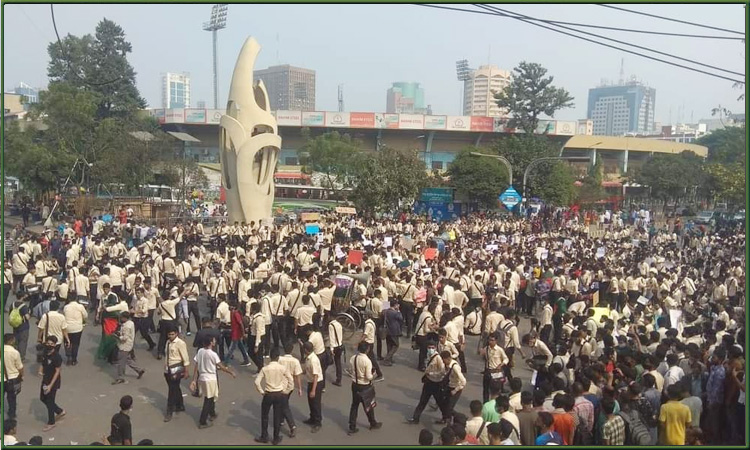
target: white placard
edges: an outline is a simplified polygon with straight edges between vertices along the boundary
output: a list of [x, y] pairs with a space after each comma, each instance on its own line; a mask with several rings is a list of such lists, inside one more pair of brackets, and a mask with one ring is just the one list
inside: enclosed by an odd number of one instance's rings
[[599, 247], [597, 250], [596, 255], [596, 259], [603, 258], [605, 255], [606, 251], [605, 247]]
[[393, 247], [393, 239], [391, 236], [387, 236], [385, 237], [384, 238], [384, 243], [385, 247]]
[[646, 306], [650, 301], [649, 299], [643, 296], [639, 296], [639, 297], [637, 300], [638, 303], [643, 305]]
[[572, 245], [572, 240], [568, 239], [565, 239], [563, 245], [564, 248], [570, 248]]

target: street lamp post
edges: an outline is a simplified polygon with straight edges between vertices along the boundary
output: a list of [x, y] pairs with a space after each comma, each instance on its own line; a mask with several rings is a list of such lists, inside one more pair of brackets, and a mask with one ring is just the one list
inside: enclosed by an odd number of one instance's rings
[[512, 186], [513, 182], [513, 176], [512, 165], [509, 160], [501, 156], [497, 155], [486, 154], [477, 152], [472, 152], [470, 153], [472, 156], [487, 157], [497, 159], [505, 165], [508, 171], [509, 179], [509, 185]]

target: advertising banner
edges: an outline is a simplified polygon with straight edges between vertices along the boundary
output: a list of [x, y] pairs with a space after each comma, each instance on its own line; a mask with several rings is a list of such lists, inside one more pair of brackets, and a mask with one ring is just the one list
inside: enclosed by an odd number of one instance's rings
[[421, 201], [431, 203], [451, 203], [453, 200], [453, 192], [451, 188], [425, 188], [421, 190], [421, 195], [420, 197]]
[[457, 131], [471, 131], [471, 116], [447, 116], [447, 129]]
[[555, 121], [555, 135], [573, 136], [576, 132], [577, 128], [577, 123], [574, 121]]
[[471, 131], [492, 132], [494, 128], [494, 119], [490, 117], [471, 116]]
[[276, 118], [278, 126], [301, 126], [302, 120], [302, 111], [290, 111], [280, 110], [276, 112]]
[[424, 116], [424, 128], [434, 130], [442, 130], [446, 129], [447, 120], [447, 116]]
[[536, 133], [541, 134], [555, 134], [555, 121], [549, 120], [540, 120], [537, 126]]
[[399, 114], [399, 129], [424, 129], [424, 116], [415, 114]]
[[399, 114], [395, 114], [387, 113], [382, 116], [384, 116], [385, 128], [392, 129], [398, 129], [400, 124], [399, 118]]
[[363, 113], [351, 112], [350, 115], [350, 127], [355, 128], [375, 128], [375, 113]]
[[325, 115], [326, 122], [326, 126], [333, 127], [350, 127], [350, 118], [349, 113], [343, 112], [326, 112]]
[[176, 109], [168, 109], [166, 112], [165, 123], [184, 123], [184, 109], [180, 108], [179, 109], [175, 108]]
[[461, 213], [461, 203], [431, 203], [420, 201], [414, 202], [414, 213], [420, 215], [426, 215], [428, 219], [437, 221], [438, 223], [447, 220], [452, 220], [458, 218]]
[[151, 115], [157, 120], [159, 124], [164, 124], [165, 122], [165, 113], [166, 113], [164, 109], [154, 109], [156, 110], [151, 110]]
[[185, 123], [206, 123], [206, 109], [185, 109], [184, 115], [184, 119]]
[[207, 112], [207, 123], [212, 124], [219, 124], [220, 122], [221, 117], [225, 114], [225, 110], [215, 109], [208, 109]]
[[580, 135], [593, 135], [593, 122], [592, 120], [584, 119], [585, 120], [580, 120], [578, 121], [578, 125], [577, 134]]
[[325, 113], [321, 112], [302, 112], [302, 126], [315, 127], [321, 127], [325, 125]]

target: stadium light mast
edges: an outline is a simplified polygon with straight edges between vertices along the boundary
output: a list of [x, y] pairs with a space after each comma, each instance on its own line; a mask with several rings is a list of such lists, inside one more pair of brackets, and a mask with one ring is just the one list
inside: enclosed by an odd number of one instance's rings
[[471, 77], [471, 70], [467, 59], [463, 59], [456, 62], [456, 69], [458, 81], [462, 81], [463, 83], [460, 99], [461, 109], [460, 115], [464, 115], [465, 87], [466, 83]]
[[228, 4], [217, 4], [212, 6], [210, 20], [203, 23], [203, 31], [212, 31], [213, 49], [213, 87], [214, 109], [218, 109], [218, 77], [217, 72], [218, 68], [217, 45], [217, 31], [226, 28], [227, 12], [228, 8]]

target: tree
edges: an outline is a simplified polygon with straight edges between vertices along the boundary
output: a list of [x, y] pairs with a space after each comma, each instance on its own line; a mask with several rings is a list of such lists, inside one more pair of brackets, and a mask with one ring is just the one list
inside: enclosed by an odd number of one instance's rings
[[419, 196], [421, 189], [427, 185], [427, 176], [423, 162], [418, 158], [416, 150], [399, 150], [386, 147], [377, 152], [360, 154], [354, 164], [356, 182], [352, 194], [355, 204], [361, 211], [372, 212], [379, 211], [394, 212], [405, 206], [410, 205]]
[[698, 139], [695, 143], [701, 145], [708, 147], [708, 154], [707, 161], [711, 163], [733, 164], [738, 163], [745, 165], [746, 157], [746, 131], [744, 127], [737, 127], [732, 126], [721, 129], [718, 129]]
[[597, 159], [594, 165], [590, 169], [584, 178], [580, 187], [577, 189], [576, 202], [582, 204], [591, 204], [603, 199], [606, 197], [606, 193], [602, 185], [603, 179], [603, 172], [601, 163], [601, 159]]
[[451, 186], [457, 189], [457, 191], [483, 207], [492, 208], [497, 206], [499, 196], [509, 184], [507, 169], [501, 162], [493, 158], [472, 156], [471, 152], [478, 152], [492, 154], [491, 151], [471, 147], [461, 151], [451, 164], [448, 170]]
[[307, 168], [324, 175], [326, 179], [325, 187], [338, 192], [344, 187], [351, 187], [352, 185], [355, 167], [355, 163], [361, 152], [358, 142], [354, 141], [349, 135], [342, 135], [337, 132], [331, 132], [312, 138], [308, 129], [304, 129], [302, 134], [307, 139], [302, 148], [302, 162]]
[[547, 70], [538, 63], [529, 63], [524, 61], [520, 63], [518, 67], [514, 68], [511, 82], [500, 92], [495, 93], [495, 98], [499, 107], [508, 111], [511, 117], [508, 123], [509, 127], [523, 130], [528, 135], [535, 133], [539, 122], [539, 117], [543, 114], [552, 118], [559, 109], [573, 107], [573, 98], [565, 89], [552, 86], [553, 76], [545, 77]]
[[140, 95], [135, 83], [136, 72], [127, 60], [127, 55], [132, 52], [132, 46], [125, 38], [125, 34], [122, 28], [114, 22], [105, 18], [96, 26], [95, 36], [87, 35], [80, 37], [69, 35], [61, 42], [53, 41], [48, 46], [49, 59], [48, 74], [51, 82], [64, 81], [77, 88], [97, 94], [97, 118], [102, 119], [110, 117], [123, 117], [131, 115], [146, 106], [146, 102]]
[[702, 158], [690, 151], [684, 151], [678, 155], [662, 154], [656, 154], [643, 164], [641, 168], [635, 175], [636, 182], [650, 187], [651, 196], [665, 200], [669, 199], [674, 200], [684, 197], [695, 187], [703, 184], [706, 180]]
[[20, 126], [17, 122], [11, 122], [6, 128], [4, 139], [4, 147], [5, 151], [3, 163], [7, 174], [17, 176], [25, 188], [33, 191], [44, 192], [55, 189], [60, 181], [69, 175], [72, 162], [70, 154], [63, 151], [55, 153], [51, 151], [45, 146], [38, 142], [38, 132], [31, 130], [21, 131]]
[[746, 200], [746, 177], [745, 168], [741, 163], [725, 164], [720, 164], [716, 163], [707, 165], [706, 170], [708, 177], [708, 183], [715, 198], [724, 200], [735, 205], [743, 205]]
[[566, 206], [572, 204], [576, 197], [575, 178], [569, 165], [560, 161], [541, 163], [534, 170], [536, 176], [530, 178], [527, 195], [537, 197], [546, 203], [562, 206]]

